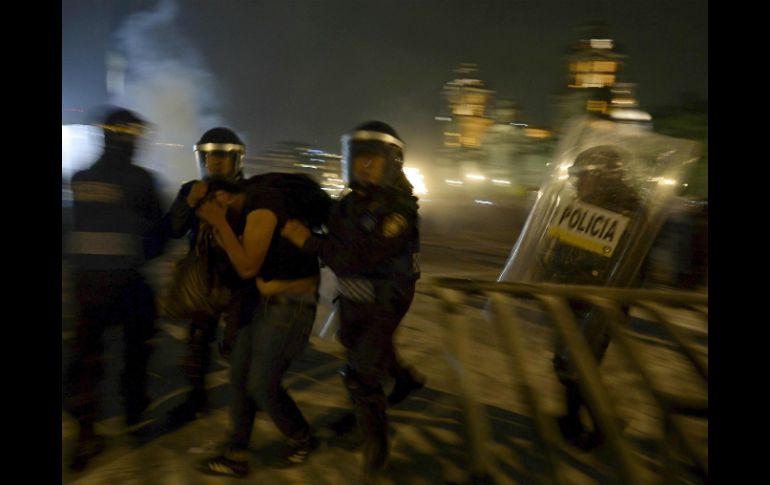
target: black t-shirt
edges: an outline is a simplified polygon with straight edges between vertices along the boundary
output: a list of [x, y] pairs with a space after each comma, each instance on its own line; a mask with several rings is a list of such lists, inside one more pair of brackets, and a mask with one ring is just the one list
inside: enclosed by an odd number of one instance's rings
[[289, 218], [284, 199], [283, 193], [278, 189], [267, 187], [246, 187], [246, 200], [242, 214], [237, 227], [238, 234], [243, 234], [248, 214], [259, 209], [268, 209], [277, 216], [277, 222], [265, 260], [258, 275], [266, 281], [275, 280], [293, 280], [318, 275], [320, 271], [317, 257], [303, 253], [286, 239], [280, 235], [280, 230]]

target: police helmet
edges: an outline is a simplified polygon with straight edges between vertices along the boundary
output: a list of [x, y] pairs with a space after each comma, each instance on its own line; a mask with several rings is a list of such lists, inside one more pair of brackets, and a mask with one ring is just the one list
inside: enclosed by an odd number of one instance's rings
[[245, 146], [236, 133], [229, 129], [224, 127], [217, 127], [209, 130], [204, 133], [201, 138], [193, 147], [200, 172], [202, 178], [206, 178], [212, 175], [207, 172], [206, 165], [206, 156], [210, 153], [220, 152], [226, 154], [230, 157], [232, 162], [230, 172], [222, 175], [227, 179], [236, 179], [242, 176], [241, 172], [243, 157], [245, 153]]
[[139, 137], [146, 135], [149, 123], [133, 112], [124, 108], [114, 107], [106, 109], [107, 113], [103, 118], [102, 122], [98, 124], [104, 131], [105, 144], [108, 149], [122, 149], [134, 146]]
[[568, 170], [570, 176], [593, 175], [619, 175], [628, 159], [630, 155], [625, 150], [617, 146], [611, 145], [600, 145], [588, 149], [579, 154]]
[[342, 173], [346, 183], [352, 186], [357, 182], [353, 179], [353, 160], [362, 153], [375, 154], [384, 156], [386, 164], [382, 185], [388, 185], [394, 182], [403, 171], [403, 152], [405, 144], [394, 129], [386, 123], [379, 121], [369, 121], [356, 126], [350, 133], [344, 134], [341, 140], [342, 144]]

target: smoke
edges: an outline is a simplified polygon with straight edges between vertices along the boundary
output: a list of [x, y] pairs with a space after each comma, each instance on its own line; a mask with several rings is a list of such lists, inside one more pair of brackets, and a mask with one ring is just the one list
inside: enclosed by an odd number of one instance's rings
[[154, 124], [150, 143], [139, 153], [137, 163], [158, 172], [170, 185], [166, 190], [175, 191], [181, 182], [199, 177], [192, 150], [192, 146], [205, 130], [217, 126], [226, 126], [218, 112], [223, 100], [217, 93], [216, 80], [192, 42], [183, 35], [176, 22], [180, 8], [174, 0], [159, 0], [155, 9], [133, 14], [117, 29], [115, 36], [116, 51], [107, 56], [114, 71], [108, 73], [108, 87], [112, 90], [110, 103], [134, 110]]

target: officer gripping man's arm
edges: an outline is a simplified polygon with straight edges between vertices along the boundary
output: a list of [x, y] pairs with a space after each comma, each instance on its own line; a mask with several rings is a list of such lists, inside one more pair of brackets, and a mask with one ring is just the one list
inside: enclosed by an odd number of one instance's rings
[[400, 253], [411, 240], [415, 229], [417, 216], [416, 210], [406, 207], [387, 210], [379, 207], [356, 212], [347, 204], [343, 204], [343, 210], [348, 210], [352, 214], [333, 214], [330, 225], [334, 227], [327, 236], [312, 234], [306, 226], [297, 220], [288, 220], [281, 234], [307, 253], [316, 255], [338, 275], [352, 272], [364, 274], [378, 272], [384, 261]]
[[[341, 294], [339, 310], [341, 317], [339, 339], [348, 352], [348, 364], [340, 371], [355, 409], [355, 416], [364, 436], [364, 476], [369, 477], [379, 474], [384, 466], [389, 451], [386, 403], [397, 404], [412, 391], [423, 386], [423, 382], [398, 362], [393, 344], [393, 335], [411, 304], [419, 271], [416, 264], [419, 250], [419, 234], [417, 228], [417, 200], [403, 172], [403, 142], [392, 128], [383, 122], [373, 121], [360, 125], [343, 138], [343, 174], [352, 189], [340, 202], [330, 218], [327, 237], [312, 235], [308, 229], [297, 221], [288, 221], [280, 233], [307, 254], [316, 255], [336, 273]], [[388, 374], [395, 377], [397, 383], [386, 401], [381, 381]]]

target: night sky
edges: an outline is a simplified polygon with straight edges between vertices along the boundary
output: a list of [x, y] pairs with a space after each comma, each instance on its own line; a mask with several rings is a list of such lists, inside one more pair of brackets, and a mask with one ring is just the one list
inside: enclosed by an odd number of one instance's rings
[[[565, 54], [579, 39], [579, 28], [599, 6], [619, 50], [627, 56], [624, 81], [638, 83], [637, 97], [645, 110], [676, 101], [680, 91], [708, 94], [708, 60], [707, 2], [703, 0], [620, 0], [609, 2], [570, 0], [396, 0], [382, 1], [354, 0], [185, 0], [171, 1], [63, 0], [62, 5], [62, 109], [87, 108], [108, 101], [118, 101], [145, 114], [164, 131], [168, 142], [192, 144], [204, 129], [220, 124], [230, 126], [243, 136], [251, 154], [282, 141], [301, 141], [339, 153], [339, 135], [365, 119], [380, 119], [393, 125], [407, 142], [407, 158], [428, 158], [441, 139], [434, 116], [446, 113], [440, 91], [460, 62], [478, 63], [481, 76], [498, 95], [517, 102], [527, 122], [549, 128], [553, 113], [550, 97], [565, 87], [567, 76]], [[105, 53], [109, 49], [127, 52], [128, 68], [125, 98], [108, 99], [105, 87]]]

